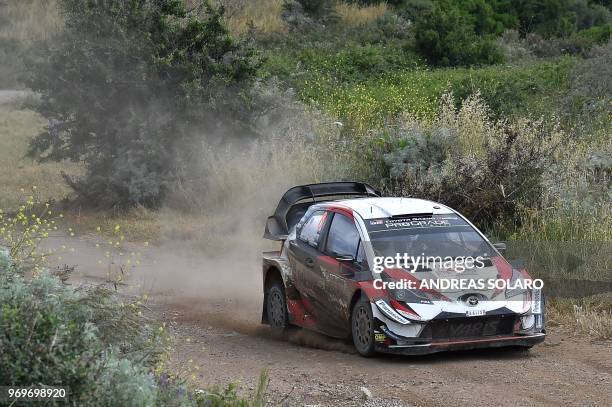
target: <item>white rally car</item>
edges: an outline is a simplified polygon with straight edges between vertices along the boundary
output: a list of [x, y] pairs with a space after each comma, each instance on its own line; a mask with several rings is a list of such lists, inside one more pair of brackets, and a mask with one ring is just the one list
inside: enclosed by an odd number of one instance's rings
[[264, 303], [261, 320], [279, 331], [293, 325], [341, 338], [351, 337], [359, 353], [367, 357], [377, 352], [408, 354], [423, 354], [447, 350], [513, 346], [527, 349], [545, 339], [543, 299], [539, 282], [531, 278], [524, 269], [514, 267], [502, 256], [503, 244], [494, 245], [465, 217], [445, 205], [420, 199], [381, 196], [373, 187], [363, 183], [336, 182], [293, 187], [283, 195], [273, 216], [268, 219], [264, 237], [282, 242], [279, 251], [263, 253]]

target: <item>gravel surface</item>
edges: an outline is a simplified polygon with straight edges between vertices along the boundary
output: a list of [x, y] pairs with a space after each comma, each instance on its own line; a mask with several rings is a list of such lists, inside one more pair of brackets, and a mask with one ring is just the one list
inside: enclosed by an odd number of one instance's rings
[[[269, 329], [261, 324], [261, 281], [257, 253], [211, 259], [195, 252], [186, 253], [177, 248], [150, 247], [143, 255], [141, 267], [126, 279], [137, 283], [130, 289], [148, 293], [150, 314], [155, 319], [165, 323], [176, 340], [168, 371], [194, 376], [195, 384], [202, 388], [234, 382], [242, 394], [250, 394], [255, 388], [262, 369], [269, 369], [270, 381], [267, 394], [270, 405], [293, 406], [491, 406], [610, 406], [612, 398], [612, 343], [597, 342], [565, 332], [561, 327], [549, 327], [549, 334], [545, 342], [528, 351], [506, 349], [454, 352], [415, 357], [381, 356], [370, 358], [359, 357], [350, 343], [297, 329], [282, 337], [275, 337]], [[96, 265], [99, 258], [104, 258], [92, 239], [82, 238], [68, 240], [61, 238], [50, 239], [49, 243], [69, 247], [61, 262], [78, 265], [72, 281], [103, 281], [109, 267]], [[125, 247], [126, 253], [137, 248]]]

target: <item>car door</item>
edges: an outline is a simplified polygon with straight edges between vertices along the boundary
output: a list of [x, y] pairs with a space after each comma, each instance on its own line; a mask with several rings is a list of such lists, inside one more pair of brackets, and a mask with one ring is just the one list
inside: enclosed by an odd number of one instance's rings
[[303, 299], [307, 300], [304, 304], [309, 312], [313, 312], [317, 320], [325, 312], [318, 300], [322, 295], [321, 293], [325, 291], [325, 282], [322, 278], [319, 259], [321, 254], [319, 247], [328, 219], [328, 212], [321, 210], [317, 210], [307, 215], [307, 219], [304, 222], [296, 231], [296, 238], [289, 243], [289, 259], [293, 272], [293, 280], [296, 288], [299, 292]]
[[325, 294], [318, 300], [327, 311], [328, 318], [326, 322], [331, 325], [325, 329], [330, 332], [335, 331], [333, 335], [339, 335], [348, 328], [351, 299], [356, 288], [355, 275], [367, 267], [359, 233], [353, 219], [343, 214], [335, 212], [333, 216], [324, 242], [323, 255], [320, 259], [321, 272], [325, 281]]

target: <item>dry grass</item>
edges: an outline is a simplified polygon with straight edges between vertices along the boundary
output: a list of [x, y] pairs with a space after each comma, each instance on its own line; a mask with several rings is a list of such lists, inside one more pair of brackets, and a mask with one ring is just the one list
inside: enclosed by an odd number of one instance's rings
[[356, 4], [348, 4], [341, 1], [337, 6], [337, 11], [341, 21], [343, 24], [355, 26], [366, 24], [377, 19], [387, 12], [388, 8], [385, 2], [375, 5], [361, 7]]
[[612, 340], [612, 296], [608, 294], [596, 296], [580, 299], [553, 299], [547, 302], [547, 317], [549, 326], [560, 326], [570, 330], [578, 334], [585, 335], [597, 340]]
[[285, 32], [287, 28], [281, 17], [284, 0], [216, 0], [217, 4], [222, 4], [225, 8], [226, 20], [228, 27], [233, 34], [239, 37], [243, 35], [248, 31], [251, 23], [257, 30], [266, 33], [272, 33]]
[[0, 107], [0, 192], [0, 208], [8, 210], [15, 208], [23, 197], [35, 186], [41, 200], [60, 199], [66, 196], [69, 190], [61, 178], [60, 171], [75, 175], [79, 173], [80, 166], [73, 163], [49, 163], [39, 164], [31, 159], [24, 158], [30, 139], [41, 131], [47, 123], [41, 116], [30, 110], [23, 110], [5, 105]]
[[[90, 234], [94, 233], [104, 237], [116, 237], [120, 234], [127, 241], [148, 241], [152, 242], [158, 240], [160, 236], [160, 229], [159, 214], [143, 207], [137, 207], [127, 211], [116, 213], [109, 211], [98, 211], [86, 210], [79, 208], [68, 209], [63, 211], [65, 218], [65, 228], [70, 227], [73, 232], [77, 235]], [[118, 233], [117, 226], [119, 225], [120, 233]]]
[[11, 38], [26, 42], [46, 39], [55, 33], [61, 28], [63, 21], [58, 9], [56, 0], [0, 0], [0, 11], [9, 23], [1, 26], [0, 27], [0, 37]]

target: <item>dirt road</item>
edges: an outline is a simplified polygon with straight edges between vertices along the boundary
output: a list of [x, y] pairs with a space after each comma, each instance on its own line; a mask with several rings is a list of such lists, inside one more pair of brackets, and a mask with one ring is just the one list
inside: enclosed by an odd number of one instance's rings
[[244, 319], [229, 321], [224, 318], [236, 308], [230, 303], [201, 303], [183, 307], [156, 306], [158, 315], [168, 322], [178, 338], [174, 363], [178, 366], [187, 366], [191, 360], [205, 368], [198, 378], [203, 385], [236, 380], [247, 390], [254, 387], [260, 369], [267, 367], [271, 374], [270, 391], [271, 400], [278, 403], [285, 398], [292, 405], [362, 405], [364, 396], [360, 388], [365, 386], [373, 395], [370, 405], [447, 406], [478, 406], [501, 405], [515, 406], [550, 405], [605, 406], [612, 401], [612, 348], [610, 344], [589, 342], [579, 338], [567, 337], [555, 328], [545, 343], [527, 352], [504, 350], [458, 352], [421, 357], [381, 357], [365, 359], [354, 353], [352, 346], [303, 331], [291, 334], [288, 338], [274, 339], [266, 328], [257, 326], [257, 313], [244, 309]]
[[[365, 359], [357, 355], [350, 344], [297, 329], [285, 338], [275, 338], [267, 328], [259, 324], [261, 313], [261, 285], [256, 251], [249, 250], [233, 257], [211, 258], [175, 247], [171, 250], [150, 247], [140, 255], [139, 268], [126, 279], [135, 283], [123, 289], [148, 293], [152, 317], [166, 323], [176, 338], [175, 349], [170, 364], [177, 371], [194, 373], [196, 382], [203, 387], [235, 382], [241, 391], [250, 392], [256, 385], [261, 369], [268, 368], [270, 373], [269, 399], [272, 405], [371, 406], [471, 406], [506, 405], [511, 406], [556, 405], [597, 406], [612, 405], [612, 347], [610, 343], [596, 343], [566, 334], [559, 328], [551, 328], [547, 341], [528, 352], [503, 350], [457, 352], [421, 357], [380, 357]], [[113, 268], [97, 259], [104, 258], [104, 249], [96, 248], [94, 239], [69, 240], [61, 238], [49, 241], [51, 245], [66, 247], [60, 263], [77, 264], [74, 281], [100, 281]], [[123, 248], [122, 256], [144, 249], [138, 244]]]

